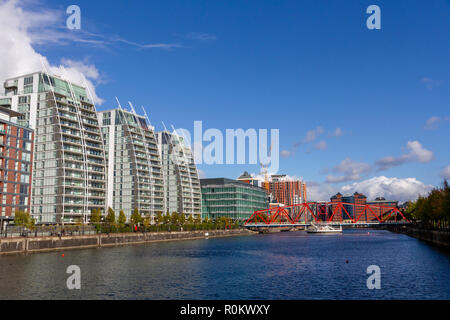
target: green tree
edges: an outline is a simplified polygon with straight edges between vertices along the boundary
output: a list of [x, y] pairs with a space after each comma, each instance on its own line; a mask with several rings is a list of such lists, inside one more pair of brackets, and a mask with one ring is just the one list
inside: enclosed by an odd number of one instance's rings
[[130, 220], [133, 226], [137, 225], [142, 222], [142, 217], [137, 208], [135, 208]]
[[124, 210], [120, 210], [118, 221], [119, 227], [123, 229], [125, 227], [126, 221], [126, 217], [123, 211]]
[[35, 226], [35, 221], [28, 212], [20, 210], [18, 210], [15, 212], [14, 221], [15, 225], [24, 227], [32, 230]]
[[416, 210], [417, 206], [417, 202], [415, 201], [411, 201], [407, 204], [405, 212], [405, 217], [408, 219], [412, 219], [416, 220], [418, 219]]
[[448, 227], [448, 222], [450, 222], [450, 187], [447, 181], [448, 180], [444, 180], [444, 186], [443, 190], [444, 194], [443, 198], [443, 204], [444, 216]]
[[108, 212], [105, 218], [105, 222], [106, 226], [108, 232], [115, 232], [116, 230], [117, 225], [116, 222], [116, 217], [115, 212], [112, 208], [108, 208]]
[[111, 226], [115, 225], [116, 221], [115, 213], [113, 209], [112, 208], [108, 208], [108, 213], [106, 217], [106, 223], [110, 226]]
[[170, 224], [171, 223], [173, 225], [177, 225], [178, 223], [179, 217], [177, 212], [173, 212], [171, 216]]
[[100, 208], [96, 209], [92, 209], [91, 212], [90, 218], [90, 222], [95, 225], [99, 224], [101, 221], [101, 212]]
[[161, 212], [158, 212], [155, 218], [155, 222], [158, 226], [159, 225], [163, 222], [163, 217]]
[[178, 219], [178, 221], [180, 225], [184, 225], [186, 222], [186, 218], [184, 213], [180, 213]]
[[167, 225], [170, 224], [171, 220], [171, 217], [168, 211], [166, 214], [166, 215], [163, 216], [163, 224]]
[[192, 215], [189, 215], [188, 219], [187, 220], [189, 224], [194, 224], [194, 219]]
[[143, 218], [143, 224], [145, 228], [145, 229], [149, 229], [149, 228], [151, 224], [151, 220], [150, 216], [147, 216]]

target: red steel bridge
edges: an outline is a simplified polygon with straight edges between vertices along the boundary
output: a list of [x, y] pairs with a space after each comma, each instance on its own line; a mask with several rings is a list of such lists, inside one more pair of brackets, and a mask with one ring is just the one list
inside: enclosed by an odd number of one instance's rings
[[312, 223], [319, 224], [325, 224], [346, 226], [366, 226], [388, 224], [408, 224], [410, 222], [397, 207], [339, 202], [309, 202], [305, 203], [278, 207], [256, 211], [252, 215], [243, 225], [248, 228], [286, 227], [307, 226]]

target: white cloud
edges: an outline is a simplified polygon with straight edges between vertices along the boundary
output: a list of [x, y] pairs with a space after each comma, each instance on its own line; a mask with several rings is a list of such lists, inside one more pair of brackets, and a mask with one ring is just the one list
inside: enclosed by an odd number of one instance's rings
[[334, 194], [338, 192], [338, 188], [330, 184], [313, 182], [309, 181], [310, 182], [306, 182], [307, 197], [307, 201], [329, 201], [330, 197]]
[[321, 127], [319, 125], [316, 129], [308, 131], [305, 138], [303, 139], [303, 143], [308, 143], [314, 141], [318, 135], [323, 133], [324, 131], [325, 130]]
[[211, 34], [205, 33], [191, 32], [186, 35], [186, 36], [188, 39], [204, 41], [209, 41], [216, 40], [216, 36]]
[[449, 179], [450, 181], [450, 165], [446, 166], [441, 172], [441, 177], [445, 179]]
[[[2, 82], [8, 78], [37, 71], [42, 70], [42, 61], [50, 73], [56, 73], [64, 76], [57, 65], [50, 64], [46, 57], [36, 51], [34, 46], [45, 44], [52, 42], [58, 43], [63, 40], [74, 41], [74, 37], [68, 33], [56, 28], [55, 26], [64, 25], [64, 17], [62, 12], [44, 9], [39, 9], [39, 11], [33, 11], [27, 10], [29, 1], [21, 1], [19, 6], [19, 1], [15, 0], [9, 0], [0, 2], [0, 54], [2, 65], [0, 69], [0, 81]], [[94, 82], [100, 81], [99, 73], [96, 67], [81, 61], [62, 59], [60, 65], [64, 66], [66, 71], [65, 75], [68, 80], [84, 85], [82, 77], [79, 72], [83, 73], [86, 79], [86, 83], [90, 90], [93, 96], [94, 102], [99, 103], [103, 101], [96, 95]]]
[[327, 144], [326, 142], [322, 140], [323, 141], [321, 141], [315, 145], [315, 149], [319, 150], [323, 150], [327, 148]]
[[450, 121], [450, 119], [449, 117], [445, 117], [431, 116], [426, 122], [426, 123], [424, 127], [425, 130], [433, 130], [438, 128], [438, 123], [442, 121]]
[[[288, 155], [290, 156], [294, 155], [296, 150], [303, 144], [311, 143], [317, 139], [319, 135], [323, 134], [324, 130], [322, 126], [317, 126], [315, 129], [307, 131], [306, 135], [303, 139], [303, 140], [295, 142], [293, 145], [293, 151]], [[314, 148], [318, 150], [323, 150], [327, 148], [328, 146], [327, 141], [323, 140], [314, 145]], [[327, 138], [334, 137], [338, 137], [342, 135], [343, 133], [342, 129], [340, 128], [336, 128], [334, 132], [330, 133], [325, 137]], [[311, 153], [311, 148], [307, 150], [306, 149], [306, 153]]]
[[427, 120], [424, 128], [427, 130], [437, 129], [437, 123], [441, 121], [441, 119], [440, 117], [432, 116]]
[[284, 158], [291, 156], [293, 153], [287, 150], [283, 150], [280, 152], [280, 156]]
[[338, 137], [343, 135], [343, 132], [341, 128], [336, 128], [334, 132], [329, 134], [330, 137]]
[[380, 176], [354, 183], [341, 187], [341, 193], [348, 193], [359, 192], [365, 194], [368, 198], [370, 200], [374, 199], [379, 196], [384, 197], [387, 199], [403, 201], [414, 200], [420, 195], [425, 195], [432, 189], [432, 185], [425, 185], [423, 182], [419, 181], [415, 178], [390, 178], [383, 176]]
[[425, 77], [421, 79], [421, 82], [425, 84], [428, 89], [431, 90], [436, 87], [440, 85], [441, 83], [441, 81], [435, 80], [431, 78], [427, 77]]
[[409, 162], [414, 162], [427, 163], [434, 159], [434, 156], [432, 152], [422, 147], [421, 143], [417, 141], [408, 141], [407, 146], [408, 152], [398, 157], [387, 156], [375, 162], [378, 167], [378, 171], [386, 170], [392, 167], [397, 166]]
[[338, 183], [359, 180], [363, 177], [360, 175], [369, 173], [372, 169], [372, 165], [362, 162], [356, 162], [349, 158], [345, 158], [340, 164], [333, 168], [333, 172], [341, 173], [345, 174], [341, 176], [328, 175], [325, 182], [332, 183]]

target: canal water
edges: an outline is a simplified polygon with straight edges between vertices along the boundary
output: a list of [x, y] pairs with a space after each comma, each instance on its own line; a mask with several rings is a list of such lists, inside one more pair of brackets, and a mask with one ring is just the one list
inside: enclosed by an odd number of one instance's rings
[[[249, 236], [169, 242], [96, 249], [89, 249], [22, 255], [0, 255], [0, 299], [450, 299], [450, 253], [413, 238], [383, 230], [345, 230], [341, 235], [309, 235], [302, 231]], [[81, 270], [81, 290], [68, 290], [66, 284], [69, 275], [65, 271], [69, 265], [78, 265]], [[371, 265], [379, 266], [381, 273], [381, 289], [368, 290], [366, 282], [369, 275], [366, 268]]]

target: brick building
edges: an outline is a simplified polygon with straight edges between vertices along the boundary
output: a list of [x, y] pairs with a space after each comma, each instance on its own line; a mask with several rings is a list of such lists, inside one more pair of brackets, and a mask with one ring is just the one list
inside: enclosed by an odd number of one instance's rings
[[284, 175], [272, 175], [270, 181], [261, 183], [263, 187], [267, 190], [267, 192], [270, 197], [272, 202], [283, 204], [287, 206], [296, 204], [300, 204], [306, 202], [306, 185], [303, 181], [290, 179]]
[[[332, 203], [331, 208], [332, 212], [328, 213], [331, 215], [334, 211], [338, 204], [333, 204], [340, 202], [344, 203], [343, 206], [345, 210], [337, 210], [332, 220], [335, 221], [341, 221], [353, 219], [357, 219], [361, 214], [364, 210], [365, 204], [366, 206], [367, 198], [364, 194], [356, 192], [352, 195], [343, 195], [339, 192], [330, 199]], [[359, 218], [359, 221], [367, 221], [367, 215], [365, 214]], [[346, 210], [348, 212], [348, 216], [345, 211]]]
[[371, 208], [376, 215], [379, 216], [383, 216], [391, 211], [393, 207], [396, 208], [398, 207], [398, 201], [394, 200], [387, 200], [383, 197], [378, 197], [374, 199], [376, 200], [366, 202], [369, 205], [374, 205]]
[[15, 210], [21, 210], [30, 212], [31, 198], [30, 200], [32, 175], [33, 148], [34, 134], [33, 130], [27, 127], [16, 124], [13, 119], [22, 115], [22, 114], [1, 106], [0, 100], [0, 230], [5, 225], [5, 221], [10, 221], [14, 219]]

